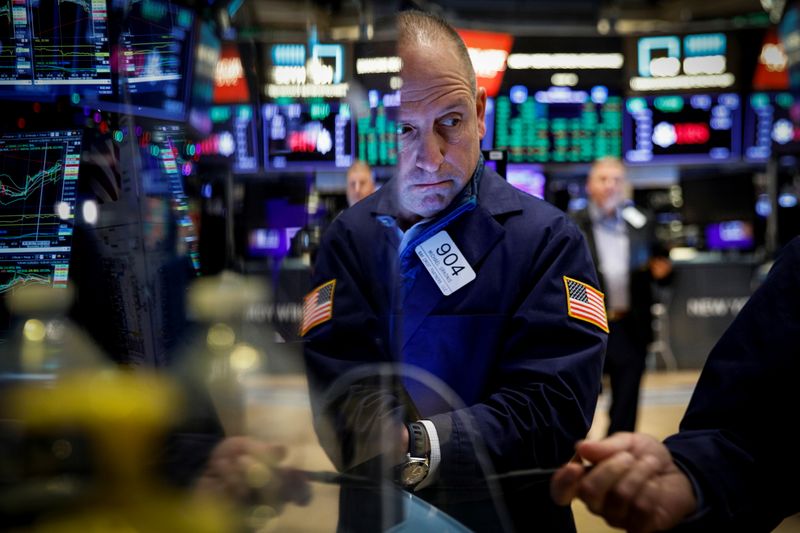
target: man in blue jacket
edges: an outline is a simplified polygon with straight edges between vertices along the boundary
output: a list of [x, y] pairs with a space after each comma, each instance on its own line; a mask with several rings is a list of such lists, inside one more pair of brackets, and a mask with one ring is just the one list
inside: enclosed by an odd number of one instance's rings
[[[516, 190], [483, 164], [479, 143], [485, 132], [486, 92], [478, 88], [467, 50], [457, 33], [440, 19], [417, 11], [398, 15], [398, 49], [404, 65], [399, 122], [399, 167], [397, 175], [377, 192], [339, 215], [324, 236], [314, 271], [315, 288], [306, 298], [302, 330], [317, 430], [329, 456], [339, 469], [356, 470], [378, 457], [394, 466], [396, 481], [476, 530], [575, 530], [571, 512], [550, 502], [546, 484], [517, 478], [503, 482], [501, 503], [495, 507], [488, 475], [560, 464], [571, 456], [574, 443], [588, 432], [597, 400], [607, 329], [603, 298], [585, 241], [576, 226], [555, 207]], [[340, 527], [359, 529], [346, 521], [350, 508], [361, 521], [369, 506], [344, 494], [342, 500]], [[382, 379], [375, 363], [403, 364], [397, 380]]]
[[599, 442], [581, 442], [577, 448], [578, 454], [596, 465], [589, 473], [578, 463], [567, 464], [554, 476], [552, 488], [554, 499], [565, 506], [574, 496], [583, 499], [592, 511], [605, 517], [609, 524], [637, 532], [659, 531], [674, 528], [684, 531], [764, 532], [773, 530], [785, 517], [800, 512], [800, 491], [796, 482], [800, 469], [794, 457], [800, 434], [797, 418], [798, 400], [797, 378], [800, 374], [800, 304], [800, 238], [795, 238], [782, 252], [764, 283], [760, 286], [710, 353], [678, 432], [661, 443], [646, 434], [619, 433]]

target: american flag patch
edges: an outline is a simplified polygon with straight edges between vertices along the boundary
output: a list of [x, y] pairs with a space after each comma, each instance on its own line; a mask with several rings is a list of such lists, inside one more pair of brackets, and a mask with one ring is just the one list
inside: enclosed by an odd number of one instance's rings
[[334, 279], [317, 287], [313, 290], [304, 298], [303, 313], [303, 317], [300, 329], [300, 335], [303, 336], [312, 328], [332, 318], [332, 312], [334, 289], [336, 280]]
[[563, 276], [566, 289], [568, 312], [569, 316], [594, 324], [607, 333], [609, 332], [603, 293], [582, 282]]

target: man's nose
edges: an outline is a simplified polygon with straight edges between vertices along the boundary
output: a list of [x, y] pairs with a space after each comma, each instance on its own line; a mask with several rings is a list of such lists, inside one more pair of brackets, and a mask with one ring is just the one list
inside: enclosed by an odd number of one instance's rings
[[431, 173], [437, 171], [440, 167], [444, 160], [443, 139], [433, 131], [420, 137], [420, 143], [417, 154], [417, 166], [424, 171]]

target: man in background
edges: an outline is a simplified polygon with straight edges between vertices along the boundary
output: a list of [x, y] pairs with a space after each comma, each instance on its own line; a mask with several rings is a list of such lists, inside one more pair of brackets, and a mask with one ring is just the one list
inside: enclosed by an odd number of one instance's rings
[[610, 379], [611, 395], [609, 435], [619, 431], [635, 431], [641, 380], [644, 371], [647, 348], [653, 337], [651, 307], [653, 303], [652, 281], [666, 281], [671, 273], [671, 264], [665, 254], [660, 251], [653, 233], [653, 225], [647, 216], [627, 201], [626, 194], [627, 185], [625, 167], [617, 158], [602, 158], [593, 163], [585, 185], [589, 200], [587, 208], [573, 213], [573, 218], [585, 236], [598, 271], [601, 290], [605, 291], [610, 331], [604, 369]]
[[365, 162], [361, 160], [357, 160], [347, 169], [347, 186], [346, 193], [348, 206], [352, 206], [359, 201], [373, 193], [376, 189], [374, 177], [370, 166]]

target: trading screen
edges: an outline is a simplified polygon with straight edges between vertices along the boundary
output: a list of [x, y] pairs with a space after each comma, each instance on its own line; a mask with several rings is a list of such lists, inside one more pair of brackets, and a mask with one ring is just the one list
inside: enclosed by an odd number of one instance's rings
[[741, 154], [741, 128], [740, 97], [734, 93], [715, 94], [669, 95], [650, 97], [634, 97], [626, 99], [623, 130], [625, 134], [623, 141], [625, 159], [630, 163], [685, 162], [717, 162], [733, 160]]
[[279, 169], [295, 167], [312, 168], [323, 168], [327, 167], [348, 168], [353, 160], [353, 140], [350, 107], [347, 103], [342, 103], [321, 100], [305, 103], [294, 102], [283, 104], [270, 103], [262, 106], [263, 115], [266, 169]]
[[774, 147], [780, 151], [793, 147], [796, 152], [800, 141], [800, 107], [795, 96], [789, 92], [759, 92], [748, 95], [745, 108], [744, 133], [744, 156], [747, 161], [768, 161]]
[[494, 109], [494, 148], [508, 151], [509, 163], [549, 163], [589, 162], [604, 156], [619, 156], [621, 152], [621, 97], [610, 96], [605, 88], [599, 87], [590, 91], [574, 90], [564, 87], [552, 87], [546, 91], [529, 91], [527, 87], [517, 86], [511, 88], [508, 95], [502, 95], [497, 98]]
[[23, 284], [43, 284], [58, 287], [66, 287], [71, 249], [78, 174], [80, 162], [81, 133], [76, 130], [22, 134], [0, 137], [0, 294]]
[[0, 84], [20, 87], [36, 85], [94, 85], [100, 94], [111, 94], [110, 46], [108, 37], [107, 8], [105, 0], [3, 0], [0, 5]]
[[121, 81], [123, 101], [134, 106], [133, 113], [161, 118], [183, 119], [186, 112], [187, 87], [194, 15], [189, 9], [177, 6], [171, 3], [157, 0], [142, 0], [132, 3], [121, 36]]

